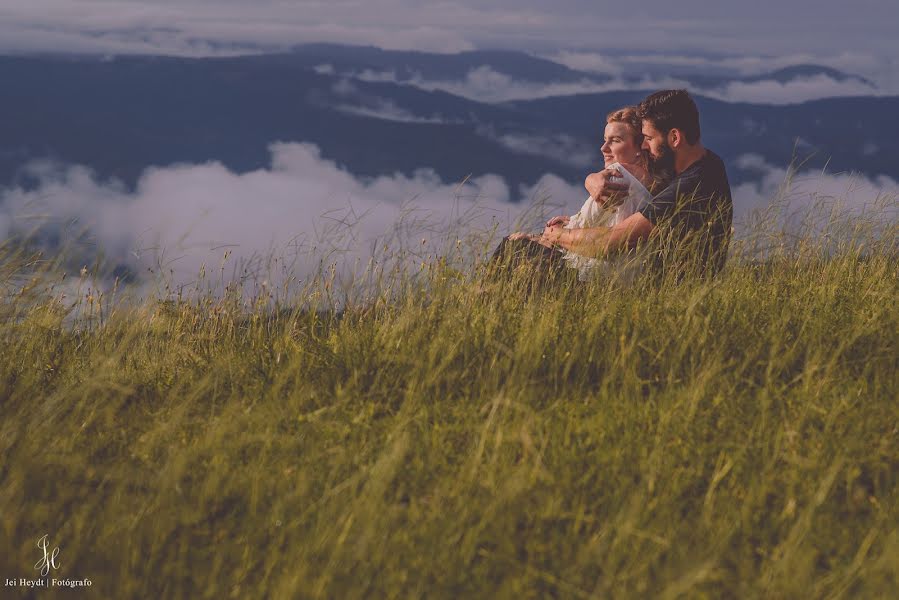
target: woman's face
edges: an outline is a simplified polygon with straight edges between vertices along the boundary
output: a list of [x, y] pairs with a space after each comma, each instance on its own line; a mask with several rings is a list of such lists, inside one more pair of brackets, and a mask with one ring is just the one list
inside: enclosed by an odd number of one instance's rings
[[604, 160], [606, 166], [616, 162], [631, 164], [637, 162], [641, 154], [641, 149], [635, 142], [635, 137], [634, 133], [625, 123], [619, 122], [614, 122], [606, 124], [604, 135], [604, 142], [601, 148]]

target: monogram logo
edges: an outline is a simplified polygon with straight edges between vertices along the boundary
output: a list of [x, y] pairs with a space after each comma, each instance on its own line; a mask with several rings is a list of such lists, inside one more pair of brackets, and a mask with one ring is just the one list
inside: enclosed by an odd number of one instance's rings
[[49, 550], [48, 534], [45, 534], [39, 539], [37, 544], [38, 548], [42, 550], [43, 556], [34, 566], [35, 569], [40, 570], [41, 577], [47, 577], [51, 568], [58, 569], [59, 565], [56, 560], [59, 554], [59, 546]]

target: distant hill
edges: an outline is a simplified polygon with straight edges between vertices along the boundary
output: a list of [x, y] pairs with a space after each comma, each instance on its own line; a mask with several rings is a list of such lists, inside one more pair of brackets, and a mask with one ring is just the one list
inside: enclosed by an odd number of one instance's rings
[[836, 69], [824, 66], [805, 64], [787, 67], [768, 73], [760, 75], [743, 77], [740, 81], [747, 82], [755, 82], [769, 80], [785, 83], [799, 79], [820, 76], [824, 76], [840, 82], [847, 81], [856, 81], [875, 88], [875, 84], [866, 78], [855, 75], [845, 73]]
[[[769, 163], [786, 166], [796, 157], [807, 160], [808, 168], [827, 167], [830, 172], [855, 171], [873, 176], [884, 174], [899, 179], [899, 165], [889, 140], [899, 134], [899, 121], [890, 117], [890, 113], [899, 109], [899, 97], [863, 97], [823, 99], [797, 105], [773, 106], [723, 102], [697, 95], [696, 100], [700, 109], [704, 143], [730, 162], [743, 154], [752, 153], [763, 156]], [[552, 117], [561, 130], [575, 132], [591, 119], [596, 120], [597, 107], [616, 106], [637, 102], [643, 93], [620, 92], [605, 94], [591, 94], [509, 103], [510, 107], [545, 119]], [[752, 177], [752, 173], [735, 172], [733, 178], [738, 182]]]
[[[397, 81], [411, 81], [417, 79], [428, 81], [462, 81], [472, 70], [484, 67], [522, 82], [557, 83], [583, 82], [606, 83], [612, 79], [610, 75], [573, 69], [558, 63], [522, 52], [510, 51], [478, 51], [444, 54], [410, 51], [384, 50], [375, 47], [328, 44], [307, 44], [294, 47], [292, 57], [297, 63], [312, 67], [329, 65], [336, 74], [371, 72], [393, 74]], [[791, 66], [756, 75], [743, 75], [732, 73], [709, 73], [697, 68], [674, 68], [670, 65], [653, 63], [648, 57], [645, 64], [637, 63], [633, 69], [622, 72], [619, 76], [623, 81], [641, 81], [648, 76], [657, 77], [670, 75], [700, 88], [715, 89], [734, 82], [753, 83], [768, 80], [783, 83], [823, 75], [838, 82], [855, 81], [876, 88], [874, 84], [867, 79], [826, 66], [805, 64]], [[609, 62], [615, 63], [615, 56], [609, 56]]]
[[290, 55], [299, 64], [310, 66], [331, 65], [337, 73], [360, 72], [369, 69], [376, 72], [394, 72], [398, 80], [408, 80], [417, 77], [434, 80], [462, 80], [472, 69], [487, 66], [494, 71], [522, 81], [548, 82], [572, 82], [586, 78], [597, 81], [607, 81], [609, 77], [574, 70], [557, 63], [521, 52], [509, 51], [473, 51], [450, 54], [385, 50], [373, 47], [336, 45], [332, 44], [308, 44], [296, 46]]
[[[432, 167], [445, 182], [461, 181], [466, 175], [492, 173], [504, 176], [511, 185], [532, 184], [547, 171], [579, 181], [591, 163], [598, 166], [603, 117], [609, 110], [640, 100], [646, 92], [611, 92], [497, 104], [476, 102], [444, 92], [424, 90], [392, 82], [358, 81], [339, 76], [341, 66], [422, 70], [445, 78], [485, 61], [508, 74], [527, 72], [534, 77], [578, 77], [580, 73], [521, 53], [490, 52], [437, 55], [387, 52], [374, 49], [318, 45], [283, 54], [210, 59], [146, 57], [87, 58], [59, 57], [0, 57], [0, 186], [30, 184], [21, 167], [33, 159], [50, 159], [90, 166], [103, 178], [118, 178], [131, 186], [146, 167], [216, 160], [241, 173], [269, 165], [268, 144], [277, 141], [311, 142], [321, 147], [322, 155], [362, 178]], [[800, 155], [816, 154], [811, 164], [899, 178], [899, 163], [886, 152], [899, 134], [899, 98], [837, 98], [790, 106], [731, 104], [699, 97], [706, 143], [730, 162], [746, 152], [760, 154], [776, 165], [787, 165], [799, 140]], [[572, 146], [585, 150], [588, 161], [573, 161], [566, 155]], [[734, 171], [732, 176], [736, 183], [753, 175]], [[314, 67], [331, 63], [335, 72]]]

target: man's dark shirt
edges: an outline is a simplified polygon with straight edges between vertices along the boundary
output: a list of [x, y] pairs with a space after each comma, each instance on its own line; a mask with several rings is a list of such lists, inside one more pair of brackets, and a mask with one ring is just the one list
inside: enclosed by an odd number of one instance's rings
[[702, 276], [715, 274], [722, 269], [726, 260], [731, 233], [733, 207], [730, 187], [723, 161], [714, 153], [708, 150], [705, 155], [674, 178], [671, 184], [638, 209], [658, 230], [653, 232], [653, 265], [656, 270], [664, 271], [676, 270], [678, 276], [691, 272]]

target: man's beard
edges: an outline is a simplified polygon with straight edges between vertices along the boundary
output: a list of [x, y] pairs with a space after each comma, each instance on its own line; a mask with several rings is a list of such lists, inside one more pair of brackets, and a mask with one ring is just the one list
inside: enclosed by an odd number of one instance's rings
[[649, 156], [649, 170], [651, 175], [657, 179], [666, 179], [670, 180], [674, 175], [675, 157], [671, 148], [665, 141], [660, 148], [660, 156], [654, 157], [650, 151]]

